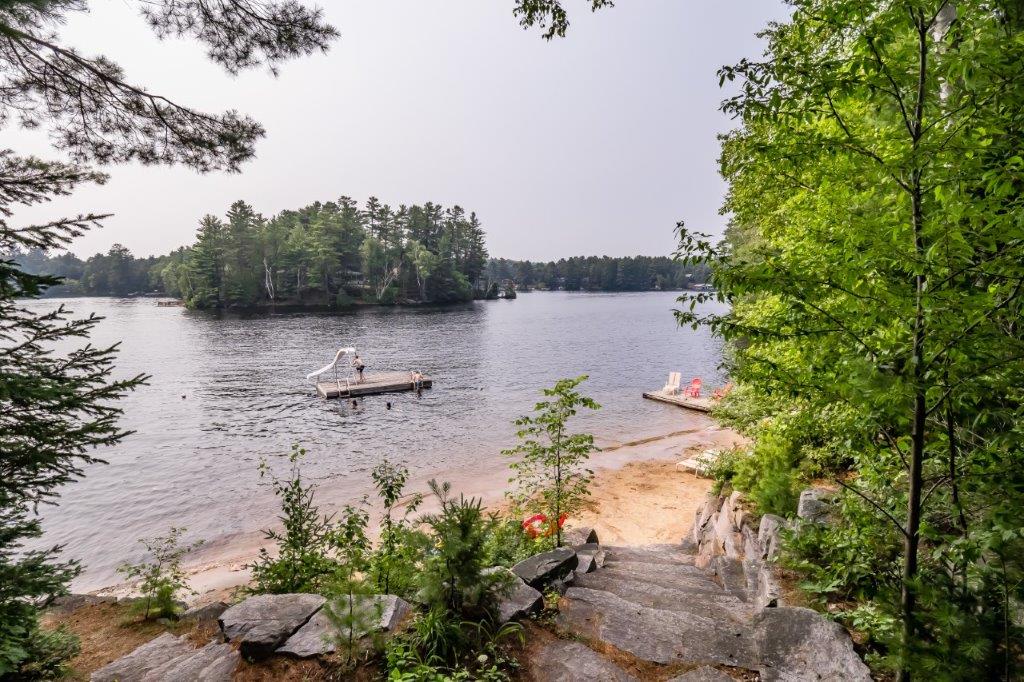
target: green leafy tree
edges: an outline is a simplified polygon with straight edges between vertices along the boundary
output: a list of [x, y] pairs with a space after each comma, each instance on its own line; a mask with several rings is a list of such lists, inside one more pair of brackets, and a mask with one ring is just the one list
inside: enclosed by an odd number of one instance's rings
[[374, 488], [383, 507], [378, 548], [373, 556], [370, 571], [378, 591], [382, 594], [395, 594], [405, 597], [412, 596], [416, 570], [424, 548], [424, 535], [414, 528], [409, 516], [416, 512], [422, 501], [422, 495], [414, 494], [403, 506], [402, 516], [398, 516], [398, 507], [403, 497], [409, 474], [408, 468], [403, 464], [395, 464], [384, 458], [371, 472]]
[[181, 544], [181, 536], [187, 529], [173, 526], [166, 536], [139, 540], [150, 556], [150, 560], [137, 564], [124, 564], [117, 570], [130, 581], [138, 581], [142, 599], [134, 605], [144, 619], [163, 617], [175, 618], [178, 614], [177, 597], [184, 592], [196, 594], [188, 585], [187, 577], [181, 566], [181, 561], [184, 556], [201, 546], [202, 540], [187, 544]]
[[866, 582], [848, 553], [803, 547], [802, 556], [832, 578], [834, 596], [855, 593], [861, 604], [848, 618], [873, 628], [876, 650], [901, 678], [1014, 676], [1022, 637], [1011, 615], [1023, 601], [1018, 533], [1024, 514], [1020, 467], [1020, 388], [1024, 375], [1024, 342], [1019, 329], [1024, 238], [1021, 228], [1022, 84], [1019, 65], [1024, 59], [1024, 13], [1013, 3], [923, 1], [896, 3], [808, 0], [795, 3], [793, 17], [766, 30], [767, 57], [722, 69], [721, 78], [738, 82], [738, 93], [723, 105], [741, 124], [723, 140], [722, 172], [731, 184], [725, 208], [734, 221], [721, 248], [683, 230], [680, 253], [694, 262], [714, 265], [714, 283], [732, 307], [727, 315], [705, 315], [698, 306], [680, 314], [682, 322], [705, 322], [732, 341], [731, 372], [746, 387], [730, 409], [764, 420], [741, 419], [750, 432], [791, 444], [794, 468], [803, 475], [828, 473], [849, 497], [841, 508], [847, 522], [816, 534], [826, 544], [851, 549], [856, 536], [872, 538], [871, 577]]
[[588, 376], [583, 375], [574, 379], [560, 379], [552, 388], [542, 390], [546, 400], [536, 403], [533, 416], [527, 415], [517, 419], [519, 444], [502, 453], [518, 459], [509, 465], [514, 474], [510, 481], [516, 486], [510, 494], [517, 507], [522, 509], [538, 503], [546, 515], [552, 531], [551, 535], [555, 548], [562, 545], [562, 518], [577, 512], [588, 495], [592, 471], [584, 467], [594, 447], [592, 434], [568, 432], [568, 422], [582, 408], [593, 410], [601, 408], [594, 400], [575, 390]]
[[329, 590], [330, 598], [324, 606], [325, 612], [335, 629], [335, 640], [339, 650], [343, 652], [349, 665], [353, 663], [359, 650], [359, 640], [380, 614], [375, 600], [368, 598], [368, 587], [364, 576], [369, 567], [370, 542], [366, 533], [368, 518], [365, 498], [359, 505], [346, 505], [341, 511], [339, 520], [333, 532], [333, 544], [337, 548], [335, 565], [331, 579]]

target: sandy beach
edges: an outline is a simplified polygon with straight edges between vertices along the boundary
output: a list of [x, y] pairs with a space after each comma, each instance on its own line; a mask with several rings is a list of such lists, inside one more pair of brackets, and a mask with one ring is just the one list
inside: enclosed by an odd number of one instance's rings
[[[677, 468], [678, 462], [704, 450], [732, 446], [745, 441], [737, 433], [717, 425], [709, 418], [702, 418], [693, 427], [629, 442], [604, 441], [590, 460], [595, 473], [591, 488], [591, 499], [586, 508], [570, 525], [595, 527], [603, 543], [621, 545], [678, 542], [691, 526], [694, 512], [710, 488], [711, 482]], [[204, 603], [229, 596], [235, 588], [248, 582], [250, 576], [246, 566], [256, 558], [263, 543], [260, 537], [248, 536], [199, 553], [188, 567], [192, 587], [198, 594], [191, 601]], [[482, 498], [487, 506], [501, 507], [507, 476], [505, 469], [477, 473], [472, 479], [462, 480], [460, 489]], [[131, 586], [120, 584], [96, 592], [121, 596], [131, 594]], [[410, 490], [426, 490], [425, 482], [413, 479]], [[324, 499], [329, 498], [330, 490], [324, 490]], [[429, 499], [423, 508], [429, 510]]]

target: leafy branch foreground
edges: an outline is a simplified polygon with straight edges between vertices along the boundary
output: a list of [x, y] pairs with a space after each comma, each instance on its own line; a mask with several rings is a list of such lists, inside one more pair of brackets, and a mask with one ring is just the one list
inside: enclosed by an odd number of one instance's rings
[[689, 297], [680, 321], [708, 325], [728, 340], [729, 372], [739, 385], [717, 413], [757, 441], [749, 456], [731, 457], [721, 468], [766, 511], [792, 513], [799, 484], [824, 479], [839, 492], [838, 524], [804, 531], [790, 541], [792, 563], [806, 575], [806, 587], [861, 633], [876, 670], [904, 679], [1017, 679], [1024, 668], [1024, 471], [1023, 467], [1024, 305], [1024, 78], [1024, 12], [1019, 2], [796, 0], [790, 20], [770, 25], [763, 35], [768, 47], [763, 59], [742, 61], [719, 72], [735, 93], [722, 107], [739, 125], [722, 139], [721, 172], [730, 184], [723, 212], [732, 217], [725, 241], [718, 245], [683, 229], [679, 255], [690, 263], [712, 266], [717, 298], [730, 304], [728, 311], [699, 305], [710, 296]]

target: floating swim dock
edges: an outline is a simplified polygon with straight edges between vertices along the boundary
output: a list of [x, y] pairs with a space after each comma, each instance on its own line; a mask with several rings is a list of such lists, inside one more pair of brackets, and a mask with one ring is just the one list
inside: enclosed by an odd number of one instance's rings
[[364, 382], [358, 383], [353, 379], [335, 379], [316, 382], [316, 389], [319, 396], [326, 399], [345, 398], [409, 391], [432, 388], [432, 381], [430, 377], [421, 375], [416, 381], [410, 372], [389, 372], [391, 373], [366, 374]]
[[670, 394], [663, 391], [655, 391], [642, 393], [644, 398], [672, 404], [688, 409], [706, 413], [711, 411], [713, 404], [712, 398], [696, 398], [681, 394]]

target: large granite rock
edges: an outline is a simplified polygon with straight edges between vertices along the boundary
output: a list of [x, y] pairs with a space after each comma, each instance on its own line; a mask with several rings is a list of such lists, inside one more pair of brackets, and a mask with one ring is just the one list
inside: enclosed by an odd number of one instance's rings
[[760, 663], [759, 670], [762, 682], [802, 682], [806, 680], [818, 680], [824, 682], [870, 682], [871, 678], [868, 668], [855, 652], [847, 632], [838, 624], [828, 620], [813, 610], [799, 607], [764, 608], [755, 618], [755, 636]]
[[543, 606], [543, 595], [537, 590], [531, 587], [509, 569], [499, 566], [484, 570], [487, 573], [501, 573], [506, 575], [509, 589], [499, 598], [498, 605], [500, 622], [505, 623], [515, 619], [520, 618], [540, 610]]
[[322, 596], [310, 594], [283, 594], [279, 595], [259, 595], [251, 597], [225, 611], [219, 619], [220, 626], [226, 640], [240, 643], [240, 649], [243, 656], [256, 659], [268, 656], [283, 643], [315, 614], [326, 601]]
[[636, 682], [637, 678], [630, 675], [610, 661], [579, 642], [564, 640], [556, 640], [538, 649], [530, 658], [528, 666], [532, 678], [546, 682]]
[[90, 677], [91, 682], [141, 682], [148, 673], [184, 656], [189, 656], [196, 651], [185, 637], [178, 637], [169, 633], [165, 633], [135, 649], [130, 653], [93, 672]]
[[578, 566], [578, 559], [574, 549], [567, 547], [561, 547], [553, 550], [541, 553], [528, 558], [513, 566], [512, 571], [526, 583], [536, 589], [542, 589], [547, 585], [564, 578]]
[[833, 491], [823, 488], [810, 488], [801, 492], [799, 500], [797, 515], [800, 518], [813, 523], [824, 523], [828, 521], [831, 511], [831, 499], [833, 495]]
[[[277, 649], [278, 653], [304, 658], [336, 652], [336, 637], [348, 638], [347, 628], [342, 631], [337, 629], [329, 618], [327, 610], [332, 609], [337, 615], [348, 615], [348, 601], [343, 598], [325, 606], [318, 611], [281, 646]], [[369, 634], [379, 632], [392, 632], [400, 625], [410, 611], [410, 605], [395, 595], [375, 595], [373, 596], [358, 596], [353, 601], [353, 613], [357, 622], [354, 639], [360, 639]]]
[[229, 644], [212, 642], [190, 653], [171, 660], [145, 674], [141, 682], [181, 682], [194, 680], [205, 682], [230, 682], [240, 661], [240, 654]]
[[733, 678], [719, 669], [708, 666], [702, 666], [672, 678], [667, 682], [733, 682]]

